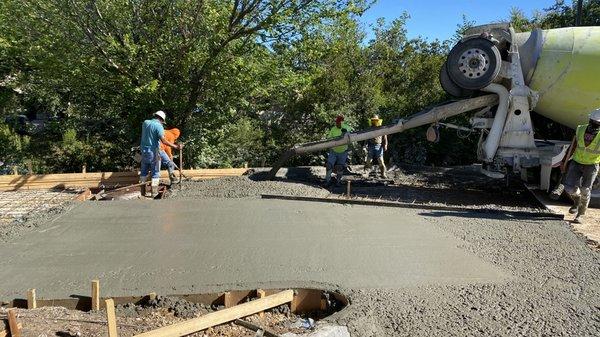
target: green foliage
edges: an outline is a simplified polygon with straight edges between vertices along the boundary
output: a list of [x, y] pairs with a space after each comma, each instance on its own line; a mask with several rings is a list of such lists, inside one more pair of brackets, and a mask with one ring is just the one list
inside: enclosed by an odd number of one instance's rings
[[[212, 167], [250, 165], [269, 165], [285, 149], [295, 144], [324, 138], [336, 115], [343, 114], [350, 125], [357, 129], [363, 128], [371, 114], [379, 114], [387, 123], [448, 99], [438, 83], [439, 71], [452, 41], [430, 41], [407, 38], [405, 24], [409, 17], [407, 13], [390, 22], [380, 21], [373, 27], [374, 39], [365, 41], [366, 32], [357, 19], [371, 3], [365, 0], [214, 0], [200, 1], [178, 0], [136, 1], [116, 0], [2, 0], [0, 4], [0, 118], [22, 115], [46, 121], [39, 127], [27, 126], [27, 136], [20, 136], [9, 126], [0, 124], [0, 138], [11, 147], [0, 150], [0, 161], [31, 167], [37, 172], [74, 172], [86, 165], [89, 171], [109, 171], [134, 169], [131, 148], [138, 145], [142, 122], [158, 109], [167, 111], [167, 124], [182, 129], [185, 167]], [[475, 138], [461, 139], [453, 131], [442, 130], [443, 142], [434, 145], [425, 141], [424, 129], [390, 137], [390, 155], [395, 162], [407, 161], [450, 165], [472, 161]], [[571, 25], [574, 7], [558, 0], [554, 6], [530, 19], [514, 8], [510, 18], [518, 29]], [[599, 0], [584, 2], [584, 24], [597, 24]], [[291, 164], [322, 164], [323, 153], [296, 158]], [[474, 23], [464, 17], [458, 34]]]
[[[573, 0], [568, 3], [564, 0], [555, 0], [553, 5], [541, 11], [536, 11], [530, 19], [518, 8], [513, 8], [511, 12], [510, 21], [517, 31], [526, 31], [535, 28], [549, 29], [553, 28], [568, 27], [574, 26], [577, 10], [577, 0]], [[584, 0], [582, 7], [582, 15], [581, 26], [595, 26], [600, 25], [600, 0]]]
[[19, 135], [8, 125], [0, 122], [0, 142], [2, 145], [0, 148], [0, 161], [4, 164], [0, 167], [0, 171], [5, 170], [7, 166], [18, 165], [23, 163], [22, 161], [24, 156], [28, 149], [30, 141], [29, 137]]

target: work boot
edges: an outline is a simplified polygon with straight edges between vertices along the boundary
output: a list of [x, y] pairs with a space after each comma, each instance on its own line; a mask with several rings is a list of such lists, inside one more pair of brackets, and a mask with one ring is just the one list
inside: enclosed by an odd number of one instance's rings
[[383, 157], [379, 157], [378, 160], [379, 167], [381, 172], [381, 177], [385, 179], [386, 177], [387, 179], [387, 169], [385, 163], [383, 159]]
[[144, 184], [140, 186], [140, 193], [142, 197], [146, 197], [146, 184]]
[[559, 200], [559, 199], [562, 194], [564, 190], [564, 186], [563, 184], [559, 184], [550, 194], [549, 196], [551, 200]]
[[327, 185], [330, 184], [332, 173], [332, 169], [329, 168], [329, 166], [326, 170], [325, 181]]
[[579, 214], [574, 218], [573, 222], [578, 224], [582, 224], [581, 214], [580, 216]]
[[575, 195], [570, 195], [570, 196], [573, 201], [573, 206], [569, 209], [569, 213], [572, 214], [578, 213], [577, 212], [578, 207], [581, 203], [581, 194], [573, 194]]
[[585, 203], [580, 203], [580, 204], [577, 209], [577, 213], [576, 217], [579, 217], [585, 215], [586, 212], [588, 207]]
[[336, 186], [341, 186], [342, 181], [341, 181], [344, 174], [345, 166], [337, 166], [335, 167], [336, 171]]
[[155, 198], [158, 194], [160, 179], [158, 178], [153, 178], [151, 184], [151, 198]]
[[578, 209], [577, 205], [574, 205], [570, 207], [568, 212], [571, 214], [573, 214], [577, 213], [577, 209]]

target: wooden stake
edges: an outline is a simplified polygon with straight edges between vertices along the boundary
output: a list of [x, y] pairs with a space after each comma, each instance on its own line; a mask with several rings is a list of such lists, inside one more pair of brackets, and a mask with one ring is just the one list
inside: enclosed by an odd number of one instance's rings
[[99, 280], [92, 280], [92, 284], [91, 303], [91, 310], [95, 311], [100, 310], [100, 289]]
[[294, 313], [297, 311], [298, 300], [298, 297], [296, 293], [294, 293], [293, 296], [293, 298], [290, 304], [290, 310], [293, 314]]
[[[266, 297], [266, 295], [265, 291], [261, 289], [257, 289], [256, 291], [257, 295], [258, 298], [262, 298]], [[264, 311], [261, 311], [259, 314], [260, 319], [261, 318], [264, 318]]]
[[290, 302], [293, 298], [293, 290], [287, 290], [263, 298], [237, 305], [233, 307], [210, 313], [203, 316], [160, 328], [137, 335], [136, 337], [167, 337], [184, 336], [199, 331], [243, 317], [247, 316]]
[[21, 337], [21, 331], [17, 321], [15, 309], [9, 309], [8, 311], [8, 315], [9, 329], [12, 337]]
[[225, 308], [229, 308], [235, 305], [232, 302], [232, 296], [230, 292], [225, 292], [224, 295], [224, 304]]
[[183, 174], [183, 158], [182, 149], [180, 146], [179, 151], [179, 179], [180, 177], [179, 184], [180, 189], [181, 187], [182, 180]]
[[[5, 327], [7, 328], [3, 330], [0, 330], [0, 337], [9, 337], [11, 336], [10, 332], [9, 327]], [[22, 329], [22, 323], [18, 322], [17, 326], [19, 330]]]
[[320, 310], [325, 311], [327, 308], [327, 303], [326, 299], [324, 299], [322, 298], [320, 302]]
[[108, 327], [108, 337], [118, 337], [115, 312], [114, 301], [113, 299], [107, 299], [105, 300], [106, 308], [106, 312]]
[[36, 295], [36, 290], [34, 289], [29, 289], [27, 293], [27, 305], [28, 309], [33, 309], [37, 308]]

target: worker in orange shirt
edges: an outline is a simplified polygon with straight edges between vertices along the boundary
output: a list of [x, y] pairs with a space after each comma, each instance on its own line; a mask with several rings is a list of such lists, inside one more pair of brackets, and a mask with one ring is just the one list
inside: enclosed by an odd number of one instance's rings
[[[174, 171], [175, 171], [176, 165], [173, 160], [172, 148], [161, 142], [160, 144], [160, 148], [161, 166], [166, 166], [169, 174], [169, 178], [171, 183], [172, 184], [177, 182], [177, 178]], [[169, 142], [174, 143], [179, 138], [180, 134], [180, 130], [176, 128], [165, 130], [164, 135], [165, 140]]]

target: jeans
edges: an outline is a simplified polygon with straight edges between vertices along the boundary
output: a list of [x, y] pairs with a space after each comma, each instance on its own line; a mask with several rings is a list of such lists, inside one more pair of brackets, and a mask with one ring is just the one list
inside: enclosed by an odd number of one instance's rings
[[161, 166], [165, 166], [167, 169], [170, 175], [173, 173], [174, 173], [175, 168], [175, 164], [172, 160], [167, 154], [164, 150], [160, 150]]
[[583, 191], [587, 190], [591, 190], [599, 170], [599, 164], [591, 165], [586, 165], [580, 164], [572, 160], [569, 164], [565, 181], [564, 183], [565, 187], [565, 191], [569, 194], [576, 194], [579, 187]]
[[141, 164], [140, 179], [144, 181], [151, 170], [152, 179], [156, 179], [160, 178], [160, 166], [161, 162], [159, 153], [159, 149], [141, 149]]
[[340, 165], [344, 167], [346, 166], [347, 156], [348, 158], [348, 153], [349, 152], [345, 151], [341, 153], [338, 153], [332, 150], [330, 150], [328, 154], [327, 161], [327, 167], [328, 171], [333, 169], [335, 165]]
[[382, 144], [369, 144], [367, 148], [367, 156], [368, 160], [372, 160], [374, 158], [378, 158], [383, 157], [384, 154], [384, 150]]

